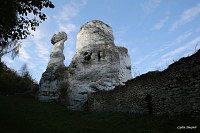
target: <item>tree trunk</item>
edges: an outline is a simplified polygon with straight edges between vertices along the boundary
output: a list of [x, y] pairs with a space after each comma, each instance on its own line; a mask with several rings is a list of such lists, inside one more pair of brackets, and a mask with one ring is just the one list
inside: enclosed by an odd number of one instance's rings
[[1, 61], [1, 60], [4, 54], [0, 54], [0, 63]]

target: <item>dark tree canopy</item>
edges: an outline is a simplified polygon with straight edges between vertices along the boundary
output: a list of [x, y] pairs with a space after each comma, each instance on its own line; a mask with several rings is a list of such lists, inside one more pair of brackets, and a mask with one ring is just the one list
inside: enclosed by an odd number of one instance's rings
[[[5, 48], [16, 47], [12, 45], [16, 43], [9, 43], [16, 40], [21, 40], [27, 38], [28, 35], [30, 35], [30, 29], [34, 31], [38, 25], [43, 21], [47, 19], [45, 14], [40, 11], [44, 8], [54, 8], [54, 6], [50, 0], [0, 0], [0, 54]], [[33, 14], [33, 18], [28, 17], [28, 14]]]

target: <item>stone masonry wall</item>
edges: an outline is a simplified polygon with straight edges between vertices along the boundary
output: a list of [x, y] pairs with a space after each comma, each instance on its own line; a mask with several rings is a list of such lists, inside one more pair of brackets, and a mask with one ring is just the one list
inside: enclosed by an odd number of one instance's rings
[[147, 113], [160, 114], [166, 114], [164, 113], [171, 114], [190, 113], [194, 114], [198, 116], [200, 113], [200, 49], [198, 52], [189, 57], [183, 58], [176, 62], [172, 64], [165, 70], [161, 72], [157, 71], [147, 73], [126, 82], [125, 86], [118, 86], [113, 90], [96, 92], [89, 95], [88, 102], [88, 107], [90, 111], [101, 111], [124, 112], [142, 113], [147, 114]]

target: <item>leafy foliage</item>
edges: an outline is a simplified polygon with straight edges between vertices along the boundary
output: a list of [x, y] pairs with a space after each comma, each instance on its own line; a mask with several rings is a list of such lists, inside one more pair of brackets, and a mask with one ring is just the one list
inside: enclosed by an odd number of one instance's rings
[[[54, 6], [50, 0], [1, 0], [0, 3], [0, 17], [1, 15], [0, 24], [0, 53], [1, 53], [3, 49], [8, 47], [6, 46], [10, 44], [10, 42], [11, 42], [15, 40], [19, 40], [27, 38], [28, 35], [30, 35], [30, 29], [34, 31], [38, 25], [43, 21], [47, 19], [46, 15], [40, 11], [44, 8], [54, 8]], [[31, 17], [27, 15], [32, 13], [33, 18], [29, 18]], [[10, 47], [15, 45], [16, 44], [11, 44]]]
[[38, 85], [36, 81], [34, 81], [28, 71], [24, 71], [23, 75], [20, 75], [15, 71], [7, 67], [5, 64], [1, 63], [0, 64], [0, 94], [5, 95], [13, 95], [17, 93], [24, 93], [28, 92], [35, 93], [37, 90]]
[[4, 47], [0, 47], [0, 61], [1, 63], [1, 58], [5, 55], [11, 53], [11, 56], [13, 60], [18, 54], [21, 47], [21, 43], [16, 40], [15, 41], [11, 41]]

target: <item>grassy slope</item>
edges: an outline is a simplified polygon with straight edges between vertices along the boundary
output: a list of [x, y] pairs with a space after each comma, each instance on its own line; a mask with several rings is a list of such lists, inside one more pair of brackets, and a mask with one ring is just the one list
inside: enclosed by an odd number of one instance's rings
[[[54, 103], [45, 103], [39, 102], [33, 99], [16, 97], [10, 96], [0, 96], [0, 133], [8, 132], [9, 133], [20, 133], [24, 132], [28, 133], [35, 132], [39, 133], [40, 132], [60, 132], [70, 133], [77, 132], [92, 132], [107, 133], [115, 132], [113, 133], [122, 132], [124, 133], [129, 132], [146, 132], [150, 133], [173, 132], [181, 131], [176, 129], [177, 126], [188, 125], [195, 125], [199, 126], [200, 121], [194, 121], [193, 118], [187, 117], [176, 116], [172, 117], [164, 116], [145, 116], [133, 114], [121, 113], [104, 113], [69, 111], [65, 107], [58, 105]], [[181, 130], [187, 133], [193, 131], [198, 132], [200, 127], [195, 130]]]

